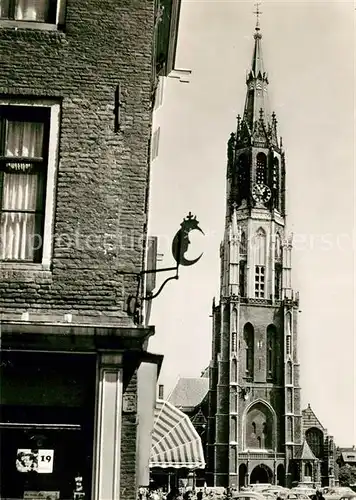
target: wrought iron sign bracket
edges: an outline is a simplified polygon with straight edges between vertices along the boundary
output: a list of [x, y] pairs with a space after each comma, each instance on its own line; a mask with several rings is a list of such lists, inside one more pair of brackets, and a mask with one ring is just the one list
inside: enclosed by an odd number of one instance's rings
[[178, 280], [179, 278], [178, 272], [179, 268], [179, 262], [175, 267], [171, 267], [153, 270], [146, 270], [141, 272], [140, 274], [141, 276], [145, 274], [155, 274], [161, 272], [177, 271], [175, 275], [168, 278], [164, 281], [156, 293], [150, 293], [146, 296], [141, 298], [143, 299], [141, 300], [152, 300], [157, 297], [160, 294], [167, 283], [172, 280]]

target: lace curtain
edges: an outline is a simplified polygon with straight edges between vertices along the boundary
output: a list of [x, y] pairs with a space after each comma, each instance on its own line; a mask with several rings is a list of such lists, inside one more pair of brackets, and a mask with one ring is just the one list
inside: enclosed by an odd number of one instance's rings
[[[47, 22], [48, 12], [49, 0], [15, 0], [15, 9], [13, 14], [11, 11], [11, 18], [14, 18], [15, 20], [28, 21]], [[10, 0], [0, 0], [0, 17], [6, 18], [9, 17], [10, 12]]]
[[42, 236], [37, 230], [38, 216], [36, 212], [41, 193], [40, 174], [31, 172], [32, 163], [23, 161], [23, 158], [41, 158], [43, 141], [43, 123], [8, 121], [5, 147], [5, 156], [10, 158], [19, 157], [22, 161], [7, 163], [7, 170], [3, 175], [2, 209], [1, 222], [1, 258], [8, 260], [34, 260], [35, 252], [42, 244]]

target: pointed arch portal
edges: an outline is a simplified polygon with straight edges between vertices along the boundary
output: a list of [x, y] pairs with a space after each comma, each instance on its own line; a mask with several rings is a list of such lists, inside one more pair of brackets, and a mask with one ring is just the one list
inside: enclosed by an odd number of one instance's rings
[[247, 468], [248, 467], [244, 464], [240, 464], [239, 469], [239, 488], [246, 486]]
[[285, 468], [283, 464], [279, 464], [277, 468], [277, 484], [280, 486], [285, 486]]
[[250, 476], [250, 482], [251, 484], [264, 483], [272, 483], [273, 474], [271, 469], [267, 466], [264, 464], [263, 464], [256, 466], [252, 471], [252, 472]]

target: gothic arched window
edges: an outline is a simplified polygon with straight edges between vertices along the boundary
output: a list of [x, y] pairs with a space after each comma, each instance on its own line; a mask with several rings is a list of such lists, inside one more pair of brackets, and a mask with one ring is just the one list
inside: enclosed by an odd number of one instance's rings
[[280, 300], [281, 299], [282, 279], [282, 267], [280, 263], [275, 263], [275, 278], [274, 295], [276, 300]]
[[251, 377], [253, 376], [253, 371], [254, 349], [254, 329], [251, 323], [246, 323], [244, 327], [243, 333], [245, 348], [245, 368], [246, 376]]
[[266, 234], [263, 228], [261, 228], [263, 227], [259, 228], [255, 235], [255, 263], [256, 265], [265, 266], [266, 260]]
[[280, 234], [277, 232], [275, 236], [275, 261], [280, 262], [282, 259], [282, 243]]
[[246, 275], [247, 253], [247, 244], [245, 232], [241, 232], [240, 247], [240, 251], [239, 274], [239, 294], [242, 298], [246, 296]]
[[261, 227], [257, 232], [255, 236], [255, 298], [265, 298], [265, 274], [266, 252], [266, 233]]
[[246, 295], [246, 260], [240, 260], [239, 267], [239, 293], [240, 297], [245, 297]]
[[246, 235], [244, 231], [241, 232], [240, 243], [240, 256], [246, 256], [247, 254], [247, 244]]
[[304, 471], [304, 476], [308, 477], [312, 477], [312, 466], [308, 461], [306, 464], [305, 462]]
[[273, 160], [272, 184], [274, 200], [275, 200], [275, 206], [279, 211], [280, 207], [279, 185], [280, 184], [279, 177], [280, 176], [279, 171], [279, 161], [277, 157], [276, 156]]
[[274, 416], [270, 408], [264, 403], [259, 401], [254, 404], [248, 409], [244, 425], [245, 447], [247, 449], [256, 449], [261, 448], [266, 450], [270, 450], [274, 448], [275, 435], [274, 434]]
[[275, 266], [274, 270], [275, 272], [274, 293], [275, 299], [279, 300], [281, 298], [282, 280], [282, 245], [281, 238], [278, 231], [275, 236], [275, 246], [274, 250], [275, 260]]
[[256, 182], [265, 184], [266, 182], [267, 175], [266, 174], [267, 158], [265, 154], [261, 152], [257, 154], [256, 161]]
[[323, 455], [324, 447], [324, 442], [323, 433], [320, 429], [313, 427], [307, 430], [305, 435], [306, 437], [307, 442], [315, 456], [320, 459]]
[[243, 199], [247, 199], [249, 190], [249, 173], [248, 158], [246, 154], [241, 154], [238, 159], [237, 163], [238, 179], [238, 190], [239, 196], [238, 196], [240, 203]]
[[267, 378], [269, 379], [273, 379], [275, 374], [275, 362], [274, 357], [277, 331], [275, 325], [269, 325], [267, 328]]

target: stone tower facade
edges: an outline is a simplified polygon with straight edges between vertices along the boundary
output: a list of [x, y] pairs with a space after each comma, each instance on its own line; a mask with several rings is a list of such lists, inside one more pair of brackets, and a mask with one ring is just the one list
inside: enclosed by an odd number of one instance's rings
[[268, 96], [268, 77], [263, 64], [260, 30], [258, 24], [254, 36], [254, 47], [251, 68], [247, 76], [247, 92], [243, 117], [238, 117], [236, 133], [232, 133], [228, 143], [226, 210], [225, 233], [220, 252], [221, 262], [221, 281], [219, 302], [213, 304], [213, 323], [212, 356], [210, 367], [210, 382], [207, 462], [209, 483], [216, 486], [240, 487], [249, 483], [271, 483], [289, 485], [300, 477], [296, 451], [302, 444], [302, 417], [300, 402], [299, 369], [297, 347], [297, 334], [298, 296], [293, 290], [291, 280], [291, 262], [292, 240], [286, 229], [286, 164], [282, 141], [278, 136], [276, 115], [270, 111]]

